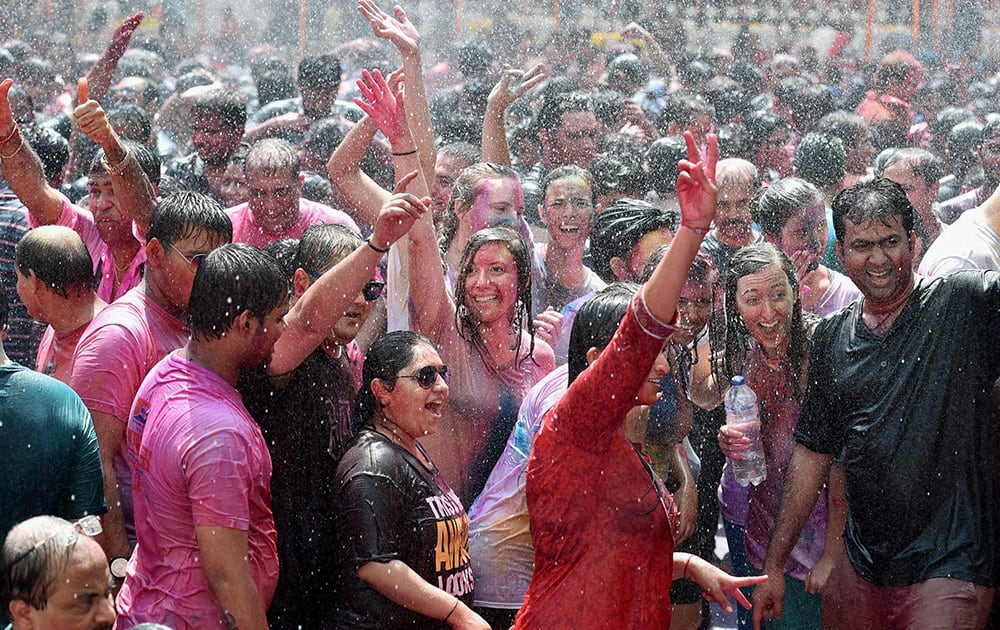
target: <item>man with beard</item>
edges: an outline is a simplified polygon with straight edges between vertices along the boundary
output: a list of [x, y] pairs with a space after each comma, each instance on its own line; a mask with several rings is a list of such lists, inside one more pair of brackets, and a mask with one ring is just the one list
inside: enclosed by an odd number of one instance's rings
[[215, 89], [199, 95], [191, 107], [190, 121], [191, 139], [195, 149], [193, 153], [176, 160], [167, 167], [167, 174], [173, 177], [190, 190], [211, 196], [221, 202], [221, 189], [226, 168], [231, 158], [240, 148], [247, 116], [245, 103], [236, 92], [220, 89]]
[[0, 603], [12, 630], [111, 630], [116, 617], [108, 565], [100, 545], [89, 536], [81, 532], [82, 526], [53, 516], [37, 516], [15, 526], [6, 537], [0, 561]]

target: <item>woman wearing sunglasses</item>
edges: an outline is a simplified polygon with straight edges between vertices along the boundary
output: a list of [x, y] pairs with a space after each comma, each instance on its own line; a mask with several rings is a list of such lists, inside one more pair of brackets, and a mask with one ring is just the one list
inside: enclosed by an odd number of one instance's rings
[[436, 432], [449, 396], [449, 371], [429, 339], [408, 330], [389, 333], [373, 344], [365, 358], [361, 389], [356, 400], [357, 418], [363, 425], [337, 467], [335, 510], [342, 559], [336, 628], [464, 628], [489, 630], [489, 625], [471, 610], [473, 580], [468, 551], [468, 522], [464, 508], [418, 440]]

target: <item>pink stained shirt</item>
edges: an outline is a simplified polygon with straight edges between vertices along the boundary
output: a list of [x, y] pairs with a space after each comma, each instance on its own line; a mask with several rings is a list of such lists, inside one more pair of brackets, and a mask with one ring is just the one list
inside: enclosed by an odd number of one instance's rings
[[[97, 292], [98, 296], [107, 303], [114, 301], [139, 284], [142, 278], [143, 265], [146, 259], [145, 243], [139, 239], [139, 248], [122, 277], [116, 290], [115, 285], [115, 262], [110, 248], [101, 237], [92, 215], [89, 211], [74, 205], [64, 197], [60, 216], [55, 224], [73, 229], [80, 235], [93, 261], [95, 273], [100, 273], [100, 281]], [[40, 224], [29, 210], [28, 221], [31, 228], [39, 227]], [[133, 229], [133, 236], [138, 232]]]
[[299, 204], [300, 213], [298, 222], [282, 233], [275, 233], [260, 225], [255, 219], [248, 202], [225, 210], [233, 223], [233, 243], [245, 243], [262, 248], [275, 241], [289, 238], [300, 239], [307, 228], [312, 225], [323, 224], [337, 224], [347, 227], [360, 234], [357, 224], [346, 213], [328, 206], [305, 199], [300, 199]]
[[[123, 423], [123, 432], [136, 392], [149, 370], [168, 353], [184, 345], [189, 337], [184, 322], [150, 299], [140, 285], [104, 309], [94, 319], [79, 340], [73, 360], [73, 372], [69, 383], [91, 411], [111, 415]], [[126, 529], [131, 531], [131, 492], [132, 476], [125, 458], [125, 444], [123, 440], [121, 451], [116, 455], [114, 465], [126, 521]]]
[[83, 334], [89, 326], [90, 322], [87, 323], [71, 331], [57, 334], [52, 327], [48, 325], [40, 342], [36, 358], [36, 371], [53, 377], [69, 385], [71, 380], [75, 350], [78, 343]]
[[141, 384], [128, 424], [128, 455], [133, 472], [136, 525], [139, 541], [127, 568], [125, 581], [117, 600], [120, 612], [115, 628], [129, 628], [138, 623], [158, 622], [179, 630], [225, 629], [220, 609], [201, 566], [201, 553], [195, 531], [196, 526], [215, 526], [247, 532], [249, 569], [265, 608], [269, 605], [277, 584], [278, 568], [275, 525], [271, 509], [270, 483], [273, 464], [259, 428], [244, 407], [240, 394], [219, 375], [173, 352], [157, 364]]

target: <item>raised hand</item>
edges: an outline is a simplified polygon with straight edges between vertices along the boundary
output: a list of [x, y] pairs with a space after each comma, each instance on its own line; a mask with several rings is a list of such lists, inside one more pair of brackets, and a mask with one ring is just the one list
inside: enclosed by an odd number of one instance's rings
[[405, 235], [413, 225], [427, 210], [430, 204], [430, 198], [426, 197], [422, 199], [410, 193], [405, 192], [406, 188], [418, 175], [418, 171], [412, 171], [398, 181], [394, 188], [392, 196], [384, 202], [376, 219], [371, 240], [378, 248], [387, 248]]
[[140, 11], [124, 20], [115, 30], [113, 34], [110, 49], [114, 52], [120, 55], [126, 50], [135, 31], [139, 26], [144, 18], [144, 13]]
[[114, 133], [109, 123], [105, 112], [97, 101], [89, 99], [89, 87], [87, 78], [81, 78], [78, 83], [78, 99], [79, 105], [73, 110], [73, 116], [81, 130], [88, 137], [102, 146], [114, 138]]
[[515, 101], [542, 82], [546, 77], [542, 64], [538, 64], [526, 71], [511, 69], [505, 69], [498, 82], [491, 91], [488, 97], [489, 110], [502, 113]]
[[680, 171], [677, 183], [678, 200], [681, 210], [681, 225], [696, 230], [708, 231], [715, 215], [717, 202], [717, 189], [715, 183], [715, 170], [718, 157], [718, 145], [716, 136], [712, 133], [708, 137], [708, 148], [705, 161], [701, 161], [693, 135], [688, 130], [684, 134], [689, 158], [678, 163]]
[[420, 34], [408, 19], [404, 10], [398, 5], [394, 6], [395, 17], [390, 16], [380, 9], [373, 0], [358, 0], [358, 9], [369, 21], [376, 37], [387, 39], [395, 45], [402, 55], [418, 54], [421, 39]]
[[364, 99], [355, 98], [354, 102], [375, 122], [379, 129], [392, 144], [410, 134], [405, 115], [402, 91], [400, 87], [401, 81], [390, 76], [390, 80], [397, 85], [395, 90], [377, 69], [372, 73], [367, 70], [363, 70], [361, 79], [357, 80], [357, 85]]
[[9, 78], [0, 82], [0, 139], [6, 138], [12, 134], [14, 130], [15, 122], [8, 95], [13, 84], [13, 80]]

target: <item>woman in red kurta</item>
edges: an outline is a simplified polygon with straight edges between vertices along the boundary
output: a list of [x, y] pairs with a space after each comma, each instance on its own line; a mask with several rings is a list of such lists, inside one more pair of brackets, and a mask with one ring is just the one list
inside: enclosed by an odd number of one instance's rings
[[[570, 341], [570, 387], [565, 396], [546, 417], [534, 443], [526, 484], [532, 539], [535, 550], [535, 571], [514, 628], [607, 627], [666, 628], [670, 621], [669, 585], [675, 575], [696, 580], [705, 590], [705, 596], [729, 609], [727, 594], [750, 607], [737, 588], [766, 578], [734, 578], [695, 556], [672, 553], [677, 517], [672, 498], [637, 447], [627, 439], [622, 425], [633, 406], [654, 403], [666, 362], [661, 350], [673, 329], [670, 323], [688, 270], [715, 212], [714, 165], [718, 147], [712, 138], [706, 165], [683, 161], [678, 186], [683, 221], [670, 248], [648, 282], [632, 300], [609, 344], [606, 337], [616, 324], [614, 295], [602, 295], [584, 305], [575, 319]], [[690, 159], [698, 160], [692, 137], [686, 133]]]

